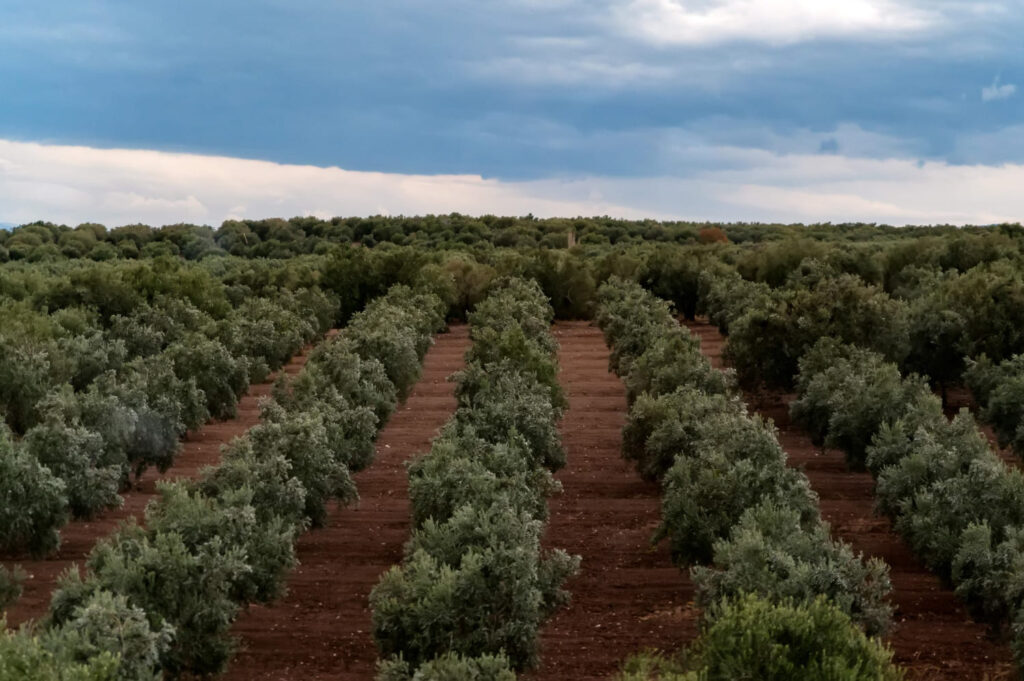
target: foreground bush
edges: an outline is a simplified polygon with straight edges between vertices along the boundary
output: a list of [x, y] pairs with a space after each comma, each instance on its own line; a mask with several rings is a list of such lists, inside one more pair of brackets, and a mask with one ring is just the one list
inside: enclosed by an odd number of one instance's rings
[[755, 596], [749, 595], [716, 607], [709, 618], [711, 622], [694, 646], [695, 666], [706, 681], [734, 681], [738, 679], [760, 679], [766, 681], [819, 681], [826, 679], [849, 681], [897, 681], [903, 675], [891, 661], [892, 653], [877, 640], [869, 638], [853, 624], [848, 616], [822, 596], [808, 603], [775, 605]]
[[752, 594], [716, 606], [699, 638], [676, 658], [647, 654], [637, 655], [628, 661], [615, 681], [735, 681], [739, 680], [778, 681], [899, 681], [904, 678], [902, 671], [892, 663], [892, 652], [878, 640], [867, 637], [845, 614], [823, 597], [804, 604], [773, 604]]
[[484, 655], [477, 657], [463, 657], [452, 653], [425, 663], [413, 672], [404, 660], [384, 661], [379, 666], [376, 681], [515, 681], [516, 675], [510, 668], [508, 659], [503, 655]]
[[796, 511], [769, 502], [747, 511], [733, 529], [728, 539], [715, 543], [713, 563], [707, 567], [694, 567], [691, 572], [697, 591], [697, 601], [705, 607], [748, 593], [755, 593], [774, 602], [809, 602], [820, 596], [826, 597], [870, 634], [883, 634], [890, 624], [892, 609], [887, 600], [891, 588], [887, 565], [876, 558], [863, 562], [849, 546], [831, 539], [828, 526], [820, 523], [807, 525]]
[[0, 617], [0, 681], [125, 681], [118, 674], [118, 659], [108, 652], [83, 662], [75, 661], [59, 650], [47, 646], [43, 640], [23, 631], [16, 633], [6, 633], [6, 621]]
[[0, 610], [4, 609], [18, 599], [22, 592], [22, 585], [26, 576], [23, 570], [17, 566], [12, 570], [10, 570], [0, 564]]
[[445, 524], [428, 521], [412, 535], [404, 564], [387, 571], [371, 594], [375, 638], [383, 657], [401, 656], [414, 668], [448, 651], [470, 656], [504, 652], [515, 669], [523, 669], [537, 663], [539, 625], [568, 598], [560, 584], [578, 568], [578, 561], [557, 550], [546, 555], [540, 551], [540, 523], [500, 502], [488, 508], [462, 506]]

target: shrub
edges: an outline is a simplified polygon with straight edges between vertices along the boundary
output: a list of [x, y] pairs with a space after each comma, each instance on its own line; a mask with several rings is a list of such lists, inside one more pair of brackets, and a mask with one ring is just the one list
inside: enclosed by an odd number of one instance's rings
[[1007, 526], [1024, 526], [1024, 475], [1018, 469], [1008, 470], [1003, 462], [993, 456], [974, 460], [967, 464], [963, 471], [920, 487], [902, 506], [903, 514], [898, 516], [894, 525], [918, 556], [932, 569], [942, 576], [949, 578], [952, 564], [957, 552], [962, 532], [972, 523], [988, 522], [1000, 541]]
[[[337, 391], [352, 404], [370, 407], [378, 418], [378, 423], [384, 423], [390, 416], [398, 401], [397, 389], [388, 377], [382, 363], [376, 358], [363, 358], [356, 351], [356, 345], [340, 336], [322, 343], [313, 350], [303, 371], [294, 379], [280, 378], [274, 392], [275, 399], [288, 409], [296, 408], [327, 395], [332, 389]], [[288, 392], [297, 402], [289, 402]]]
[[890, 624], [892, 610], [886, 599], [891, 589], [887, 565], [876, 558], [863, 563], [847, 545], [831, 540], [827, 525], [813, 524], [808, 527], [797, 510], [766, 502], [745, 512], [727, 540], [716, 541], [712, 566], [692, 568], [691, 573], [697, 588], [698, 602], [706, 607], [725, 599], [736, 598], [745, 593], [755, 593], [776, 603], [809, 602], [822, 595], [826, 596], [870, 634], [883, 633]]
[[6, 631], [6, 622], [0, 617], [0, 681], [121, 681], [118, 675], [118, 660], [111, 654], [105, 653], [84, 663], [69, 660], [62, 652], [53, 650], [40, 639], [24, 630], [13, 632]]
[[21, 446], [14, 443], [8, 429], [0, 423], [0, 499], [5, 500], [0, 506], [0, 550], [11, 552], [28, 549], [34, 557], [41, 557], [57, 549], [60, 543], [59, 529], [67, 522], [68, 505], [64, 483], [51, 472]]
[[409, 467], [409, 491], [414, 526], [419, 527], [430, 518], [439, 523], [445, 522], [463, 505], [471, 503], [488, 506], [502, 499], [514, 509], [527, 512], [537, 520], [547, 519], [547, 497], [560, 490], [561, 486], [546, 469], [531, 465], [527, 442], [520, 437], [510, 437], [507, 442], [490, 443], [478, 437], [470, 427], [460, 433], [450, 426], [434, 443], [429, 454], [411, 463]]
[[1011, 620], [1024, 601], [1024, 528], [1012, 527], [1000, 533], [1006, 537], [1001, 541], [997, 540], [991, 527], [986, 523], [971, 523], [960, 535], [958, 548], [951, 567], [952, 580], [956, 586], [957, 595], [963, 599], [974, 617], [990, 623], [998, 631], [1003, 623]]
[[70, 618], [58, 628], [48, 631], [43, 642], [55, 655], [85, 665], [94, 660], [102, 660], [111, 655], [117, 659], [115, 678], [119, 681], [158, 681], [162, 676], [159, 670], [159, 658], [168, 651], [174, 638], [174, 629], [166, 624], [155, 630], [151, 628], [145, 611], [129, 604], [127, 598], [99, 590], [82, 604], [72, 610]]
[[792, 419], [808, 429], [815, 444], [839, 448], [845, 453], [848, 465], [855, 470], [863, 470], [866, 464], [867, 450], [872, 438], [885, 422], [895, 421], [910, 410], [928, 408], [920, 403], [935, 400], [926, 383], [918, 377], [903, 378], [895, 365], [887, 363], [880, 355], [853, 351], [848, 358], [837, 358], [830, 367], [815, 374], [809, 380], [802, 372], [800, 396], [789, 405]]
[[424, 663], [413, 674], [408, 664], [401, 660], [383, 661], [379, 665], [376, 681], [515, 681], [516, 677], [509, 665], [509, 660], [503, 655], [482, 655], [478, 657], [464, 657], [454, 654], [448, 654]]
[[693, 647], [693, 667], [703, 681], [735, 681], [739, 679], [760, 679], [766, 681], [819, 681], [823, 679], [841, 679], [845, 681], [898, 681], [903, 678], [902, 672], [891, 662], [892, 654], [879, 640], [869, 638], [851, 623], [849, 616], [822, 596], [809, 602], [776, 604], [753, 595], [747, 595], [714, 607], [709, 623]]
[[677, 456], [686, 456], [695, 453], [696, 443], [704, 431], [702, 426], [709, 418], [726, 415], [743, 416], [745, 410], [741, 402], [736, 398], [723, 395], [710, 395], [692, 387], [684, 386], [671, 393], [655, 397], [641, 394], [630, 410], [628, 419], [623, 431], [623, 457], [635, 462], [638, 471], [645, 480], [659, 480], [673, 464]]
[[355, 484], [345, 463], [332, 448], [324, 414], [311, 412], [287, 413], [277, 405], [270, 403], [264, 407], [262, 422], [248, 431], [252, 446], [261, 458], [269, 458], [276, 452], [283, 453], [291, 465], [290, 473], [300, 481], [305, 491], [305, 503], [304, 514], [315, 528], [322, 526], [327, 520], [327, 504], [335, 499], [344, 504], [355, 500], [357, 496]]
[[526, 440], [533, 463], [556, 471], [566, 464], [557, 425], [562, 412], [552, 403], [549, 389], [530, 375], [515, 371], [513, 367], [506, 365], [499, 371], [492, 367], [485, 369], [478, 364], [472, 364], [452, 376], [457, 385], [456, 391], [460, 396], [460, 405], [452, 418], [459, 428], [472, 427], [479, 437], [493, 443], [504, 442], [516, 433]]
[[428, 521], [412, 535], [404, 564], [387, 571], [371, 594], [375, 637], [383, 657], [402, 655], [413, 668], [447, 652], [471, 656], [504, 652], [516, 670], [532, 666], [537, 660], [537, 634], [543, 619], [568, 598], [559, 585], [578, 568], [578, 561], [559, 551], [544, 556], [540, 551], [540, 523], [502, 503], [486, 508], [464, 505], [445, 524]]
[[175, 533], [149, 533], [130, 523], [94, 547], [87, 562], [89, 572], [84, 579], [75, 571], [64, 574], [53, 597], [49, 618], [52, 626], [61, 627], [74, 619], [76, 612], [98, 592], [105, 591], [124, 596], [129, 604], [146, 612], [152, 629], [160, 631], [172, 626], [175, 633], [173, 645], [161, 654], [160, 668], [172, 676], [188, 673], [206, 675], [220, 672], [232, 654], [233, 642], [228, 631], [239, 607], [230, 597], [232, 584], [249, 569], [243, 550], [237, 547], [229, 548], [220, 540], [208, 542], [195, 551], [190, 550], [183, 538]]
[[247, 563], [247, 569], [233, 576], [230, 587], [230, 598], [239, 603], [260, 602], [267, 603], [283, 594], [284, 575], [296, 564], [293, 542], [296, 538], [294, 525], [275, 516], [259, 518], [253, 504], [253, 491], [246, 488], [222, 491], [218, 497], [208, 497], [181, 483], [158, 483], [159, 500], [147, 507], [146, 523], [149, 533], [174, 534], [180, 537], [191, 551], [198, 552], [206, 545], [219, 545], [228, 550], [240, 550]]
[[292, 474], [292, 464], [284, 452], [264, 447], [254, 448], [251, 437], [245, 436], [234, 440], [223, 450], [221, 464], [214, 468], [205, 469], [201, 480], [197, 483], [203, 494], [213, 497], [229, 493], [233, 490], [248, 488], [252, 491], [252, 504], [260, 522], [270, 522], [275, 516], [288, 520], [297, 527], [305, 528], [308, 523], [306, 512], [306, 490], [301, 481]]
[[[466, 355], [467, 365], [483, 367], [486, 373], [501, 371], [497, 366], [503, 365], [517, 372], [532, 376], [549, 390], [552, 404], [561, 409], [567, 408], [567, 401], [558, 380], [558, 370], [552, 354], [543, 346], [527, 337], [521, 327], [515, 326], [500, 331], [493, 328], [474, 329], [475, 340]], [[459, 386], [461, 391], [471, 394], [475, 387], [472, 382], [462, 381]]]
[[536, 281], [514, 278], [500, 281], [488, 296], [478, 304], [468, 316], [471, 340], [476, 344], [480, 334], [486, 331], [501, 333], [518, 327], [527, 338], [536, 343], [551, 356], [557, 352], [557, 344], [550, 332], [550, 325], [554, 317], [554, 312], [547, 298]]
[[198, 387], [205, 395], [209, 412], [212, 417], [218, 419], [234, 419], [238, 399], [248, 387], [248, 363], [244, 357], [234, 358], [225, 346], [217, 341], [194, 333], [188, 335], [181, 341], [169, 346], [165, 352], [166, 359], [171, 363], [178, 378], [184, 380], [194, 378]]
[[22, 585], [27, 575], [18, 565], [10, 570], [0, 564], [0, 612], [19, 599], [22, 592]]
[[768, 500], [798, 512], [801, 527], [808, 529], [819, 521], [817, 498], [804, 475], [786, 465], [783, 453], [769, 458], [745, 451], [725, 452], [721, 447], [707, 446], [691, 457], [679, 457], [664, 479], [662, 503], [662, 521], [654, 539], [669, 538], [673, 561], [682, 566], [711, 562], [715, 542], [726, 537], [747, 509]]
[[51, 417], [29, 430], [22, 442], [26, 452], [48, 468], [53, 474], [64, 482], [65, 490], [71, 512], [76, 518], [89, 518], [106, 509], [119, 507], [123, 501], [118, 493], [124, 473], [123, 466], [115, 464], [106, 466], [102, 460], [104, 452], [103, 441], [100, 435], [80, 426], [70, 425], [62, 420]]
[[700, 353], [700, 343], [683, 327], [677, 325], [669, 328], [630, 365], [628, 374], [624, 378], [628, 401], [631, 406], [641, 394], [646, 393], [654, 398], [674, 391], [682, 385], [699, 389], [707, 393], [729, 395], [735, 393], [735, 378], [731, 371], [715, 371]]

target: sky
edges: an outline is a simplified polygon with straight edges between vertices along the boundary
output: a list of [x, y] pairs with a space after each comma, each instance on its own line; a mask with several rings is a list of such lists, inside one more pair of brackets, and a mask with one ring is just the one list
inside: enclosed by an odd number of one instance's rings
[[990, 0], [463, 0], [346, 2], [342, 0], [177, 0], [0, 0], [0, 224], [32, 221], [169, 224], [184, 221], [216, 225], [228, 218], [434, 213], [584, 215], [730, 221], [945, 223], [1020, 222], [1024, 206], [1024, 2]]

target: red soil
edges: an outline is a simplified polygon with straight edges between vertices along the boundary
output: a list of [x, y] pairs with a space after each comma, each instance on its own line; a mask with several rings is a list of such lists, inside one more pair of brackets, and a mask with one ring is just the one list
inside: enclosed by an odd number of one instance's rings
[[696, 634], [697, 613], [691, 605], [693, 590], [688, 577], [672, 564], [666, 546], [652, 547], [649, 541], [660, 520], [660, 491], [657, 484], [643, 482], [621, 456], [621, 431], [628, 408], [623, 384], [608, 368], [609, 352], [598, 329], [585, 322], [557, 322], [553, 331], [560, 343], [561, 380], [570, 404], [560, 428], [569, 463], [557, 476], [564, 486], [564, 494], [554, 497], [544, 545], [582, 556], [581, 574], [566, 585], [573, 597], [570, 606], [556, 614], [542, 632], [542, 663], [528, 678], [540, 681], [606, 679], [614, 674], [628, 655], [650, 648], [675, 651]]
[[[8, 567], [20, 565], [28, 575], [21, 598], [6, 611], [8, 627], [14, 628], [27, 621], [37, 619], [46, 614], [58, 577], [74, 564], [83, 564], [96, 541], [113, 533], [122, 522], [130, 518], [141, 519], [147, 504], [156, 496], [157, 481], [196, 478], [203, 468], [220, 462], [220, 448], [259, 422], [261, 399], [269, 395], [278, 374], [274, 374], [263, 383], [252, 386], [237, 404], [237, 418], [225, 421], [214, 421], [187, 435], [171, 469], [162, 474], [154, 469], [148, 469], [130, 491], [122, 493], [125, 502], [120, 508], [106, 512], [91, 520], [72, 521], [61, 530], [62, 544], [57, 552], [42, 560], [14, 560], [5, 558], [1, 563]], [[309, 346], [281, 369], [291, 375], [298, 373], [307, 361]]]
[[401, 561], [403, 545], [411, 533], [405, 462], [428, 449], [431, 441], [452, 414], [456, 405], [449, 375], [460, 368], [469, 343], [467, 326], [453, 326], [448, 334], [439, 335], [425, 359], [422, 376], [409, 397], [379, 434], [375, 464], [354, 476], [362, 500], [353, 506], [334, 510], [325, 528], [305, 533], [296, 545], [300, 565], [290, 574], [288, 596], [269, 606], [253, 606], [241, 614], [232, 631], [240, 638], [239, 650], [224, 678], [244, 681], [260, 679], [308, 681], [319, 679], [366, 681], [373, 678], [378, 653], [372, 638], [368, 595], [383, 572]]
[[[894, 650], [896, 661], [908, 670], [908, 678], [922, 680], [1017, 679], [1008, 645], [990, 640], [983, 625], [973, 622], [955, 594], [917, 560], [899, 536], [893, 532], [888, 518], [874, 514], [874, 483], [869, 473], [848, 472], [842, 452], [834, 450], [823, 451], [814, 446], [804, 431], [790, 423], [788, 407], [793, 395], [772, 395], [763, 400], [758, 412], [773, 419], [779, 430], [779, 439], [792, 465], [803, 468], [819, 498], [823, 516], [831, 525], [833, 534], [867, 556], [879, 556], [890, 566], [895, 612], [895, 626], [888, 640]], [[723, 367], [721, 355], [724, 340], [715, 327], [702, 322], [688, 323], [691, 332], [702, 340], [702, 350], [716, 368]], [[758, 403], [747, 396], [750, 404]]]

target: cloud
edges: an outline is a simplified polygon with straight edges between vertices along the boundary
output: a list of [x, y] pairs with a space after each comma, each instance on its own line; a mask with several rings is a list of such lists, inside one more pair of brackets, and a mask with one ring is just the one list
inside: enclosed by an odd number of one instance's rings
[[1004, 84], [1000, 84], [1000, 77], [996, 76], [991, 85], [982, 88], [981, 93], [982, 101], [986, 102], [1002, 100], [1008, 99], [1015, 94], [1017, 89], [1016, 85], [1008, 83]]
[[630, 0], [613, 10], [613, 22], [638, 39], [662, 45], [707, 46], [725, 42], [748, 41], [778, 45], [784, 45], [824, 38], [841, 38], [883, 40], [897, 34], [917, 33], [938, 24], [939, 17], [903, 2], [888, 0], [845, 0], [841, 2], [823, 2], [819, 0], [710, 0], [706, 2], [694, 2], [690, 0]]
[[311, 215], [423, 214], [452, 212], [550, 216], [603, 215], [630, 218], [804, 222], [882, 222], [891, 224], [962, 223], [985, 224], [1019, 220], [1024, 213], [1024, 196], [1015, 190], [1024, 183], [1024, 165], [971, 166], [901, 159], [879, 160], [809, 152], [790, 154], [732, 146], [694, 146], [690, 158], [717, 157], [728, 161], [683, 177], [658, 175], [631, 178], [588, 176], [507, 181], [471, 175], [411, 175], [355, 171], [222, 157], [152, 151], [63, 146], [0, 140], [0, 223], [21, 223], [41, 219], [70, 224], [96, 220], [109, 226], [139, 222], [157, 225], [186, 221], [217, 225], [227, 218]]

